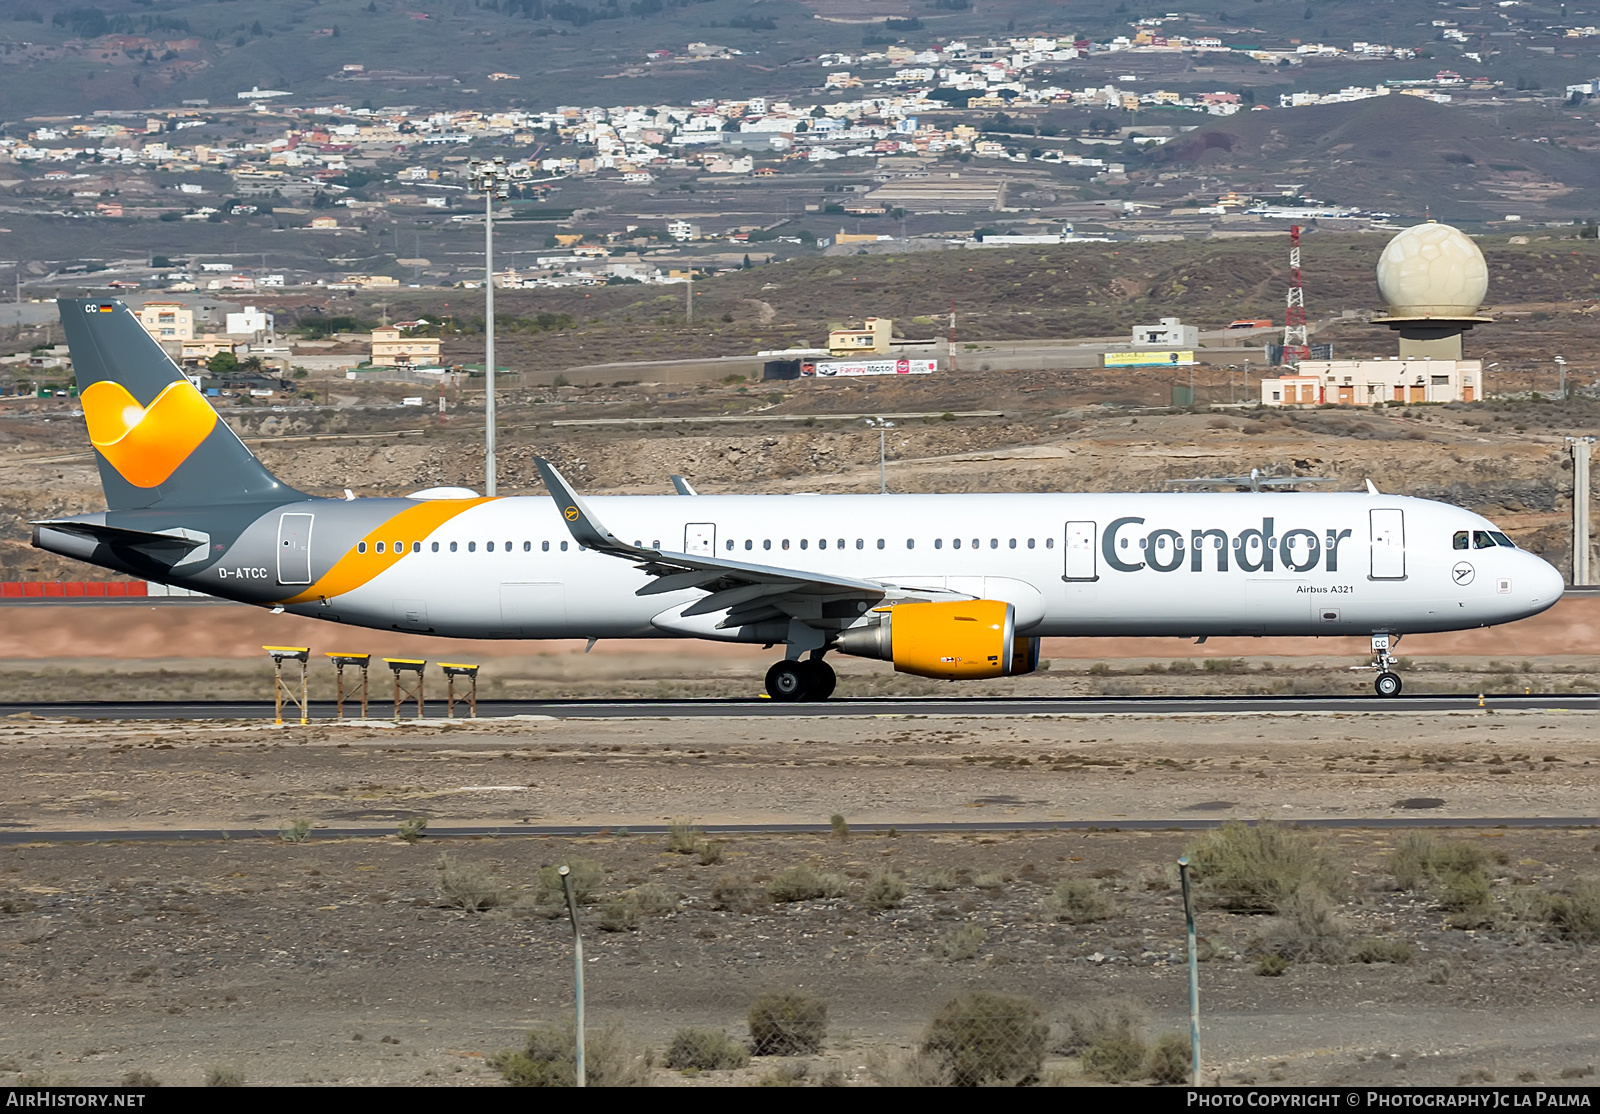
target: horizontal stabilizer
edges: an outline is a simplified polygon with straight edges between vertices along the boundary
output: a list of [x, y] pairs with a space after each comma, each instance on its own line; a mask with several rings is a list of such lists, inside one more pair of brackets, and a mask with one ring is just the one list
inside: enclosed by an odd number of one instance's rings
[[35, 530], [48, 529], [118, 548], [138, 550], [171, 564], [181, 563], [181, 558], [193, 550], [209, 546], [209, 538], [191, 531], [175, 532], [151, 532], [118, 527], [96, 522], [70, 519], [36, 521], [31, 523]]

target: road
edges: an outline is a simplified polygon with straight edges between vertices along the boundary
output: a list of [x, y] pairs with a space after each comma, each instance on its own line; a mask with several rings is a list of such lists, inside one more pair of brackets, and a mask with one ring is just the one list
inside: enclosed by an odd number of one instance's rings
[[[961, 698], [943, 699], [862, 699], [792, 704], [763, 699], [621, 700], [479, 700], [480, 718], [531, 716], [560, 719], [619, 718], [962, 716], [1219, 715], [1338, 713], [1458, 713], [1478, 710], [1587, 712], [1600, 711], [1600, 694], [1495, 694], [1488, 697], [1422, 694], [1385, 700], [1372, 696], [1073, 697], [1018, 699]], [[37, 717], [143, 721], [271, 719], [274, 707], [270, 701], [181, 701], [117, 702], [0, 703], [0, 717], [26, 715]], [[311, 719], [321, 722], [335, 718], [334, 702], [311, 702]], [[373, 700], [368, 713], [378, 719], [392, 719], [390, 701]], [[428, 705], [426, 719], [444, 719], [442, 700]], [[415, 718], [414, 706], [403, 713], [401, 719]]]

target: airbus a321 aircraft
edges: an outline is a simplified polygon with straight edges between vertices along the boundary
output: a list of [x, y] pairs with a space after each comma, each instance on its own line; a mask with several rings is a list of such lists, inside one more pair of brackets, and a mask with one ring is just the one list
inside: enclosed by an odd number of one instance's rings
[[888, 660], [898, 671], [954, 680], [1025, 674], [1036, 668], [1041, 637], [1370, 635], [1380, 696], [1401, 692], [1393, 651], [1402, 634], [1486, 627], [1538, 614], [1561, 598], [1563, 577], [1478, 514], [1437, 502], [1367, 493], [1250, 493], [699, 496], [683, 483], [678, 496], [582, 498], [547, 461], [538, 465], [550, 495], [482, 499], [460, 489], [436, 489], [401, 498], [320, 499], [287, 487], [267, 471], [119, 301], [61, 300], [60, 309], [109, 510], [34, 523], [34, 546], [120, 572], [246, 603], [350, 625], [470, 638], [697, 638], [784, 646], [765, 683], [775, 701], [823, 700], [835, 687], [827, 652]]

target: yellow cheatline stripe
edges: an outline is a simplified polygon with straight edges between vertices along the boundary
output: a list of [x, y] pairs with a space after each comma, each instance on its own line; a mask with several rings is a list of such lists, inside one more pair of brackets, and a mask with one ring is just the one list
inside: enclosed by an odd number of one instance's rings
[[[411, 542], [424, 541], [437, 529], [461, 513], [488, 502], [489, 497], [465, 500], [422, 500], [391, 517], [364, 537], [367, 552], [361, 554], [354, 545], [315, 583], [295, 595], [278, 601], [284, 605], [308, 602], [340, 596], [366, 584], [410, 554]], [[396, 553], [391, 548], [394, 542], [403, 542], [406, 552]], [[375, 546], [381, 541], [385, 543], [386, 552], [378, 553]]]

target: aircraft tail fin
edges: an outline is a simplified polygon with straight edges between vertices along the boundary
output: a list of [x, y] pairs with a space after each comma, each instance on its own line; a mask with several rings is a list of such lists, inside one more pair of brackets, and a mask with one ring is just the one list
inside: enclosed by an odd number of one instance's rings
[[73, 361], [80, 398], [109, 510], [202, 505], [241, 502], [285, 503], [305, 497], [270, 474], [123, 303], [112, 299], [59, 299], [58, 306]]

